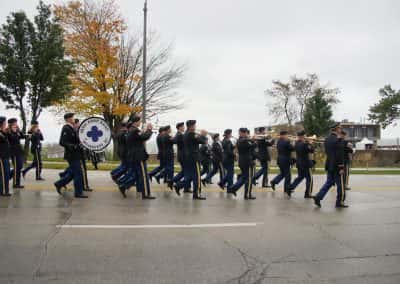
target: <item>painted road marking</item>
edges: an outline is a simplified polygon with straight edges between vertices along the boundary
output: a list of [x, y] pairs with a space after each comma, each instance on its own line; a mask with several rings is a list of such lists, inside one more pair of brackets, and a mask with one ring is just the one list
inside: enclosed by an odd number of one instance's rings
[[56, 228], [69, 229], [179, 229], [184, 228], [182, 229], [191, 228], [215, 228], [238, 227], [255, 227], [264, 223], [258, 223], [252, 222], [254, 223], [228, 223], [206, 224], [180, 224], [158, 225], [57, 225]]

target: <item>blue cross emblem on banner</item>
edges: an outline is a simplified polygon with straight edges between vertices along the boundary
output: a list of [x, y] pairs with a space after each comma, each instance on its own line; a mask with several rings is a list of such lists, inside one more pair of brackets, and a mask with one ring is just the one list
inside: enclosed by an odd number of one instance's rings
[[99, 130], [97, 126], [92, 126], [90, 131], [87, 132], [87, 136], [92, 139], [93, 142], [97, 142], [99, 139], [99, 138], [103, 136], [103, 132], [100, 130]]

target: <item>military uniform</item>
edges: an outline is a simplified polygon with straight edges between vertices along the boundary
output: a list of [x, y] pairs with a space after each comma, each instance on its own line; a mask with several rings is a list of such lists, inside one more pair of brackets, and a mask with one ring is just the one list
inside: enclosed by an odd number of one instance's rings
[[[164, 174], [165, 180], [170, 188], [173, 189], [174, 165], [174, 151], [173, 147], [174, 143], [173, 137], [171, 137], [167, 132], [162, 138], [162, 158], [164, 165]], [[170, 127], [168, 125], [164, 130], [169, 131]]]
[[[9, 162], [10, 156], [10, 145], [8, 139], [7, 134], [1, 130], [0, 131], [0, 195], [3, 196], [10, 196], [9, 189], [10, 166]], [[0, 117], [0, 124], [5, 123], [5, 119], [4, 117]]]
[[320, 202], [325, 196], [329, 190], [332, 186], [336, 185], [337, 189], [336, 207], [346, 207], [344, 204], [344, 178], [341, 173], [344, 169], [344, 149], [343, 144], [338, 137], [336, 133], [332, 132], [325, 140], [324, 144], [325, 148], [326, 158], [325, 168], [327, 172], [327, 180], [318, 193], [314, 198], [315, 204], [320, 207], [321, 206]]
[[231, 193], [235, 195], [238, 190], [244, 185], [245, 187], [245, 199], [256, 199], [252, 195], [252, 188], [253, 184], [252, 179], [254, 175], [254, 150], [256, 146], [255, 142], [248, 138], [244, 137], [240, 137], [237, 142], [237, 147], [239, 155], [239, 165], [241, 172], [240, 176], [234, 185], [228, 188], [228, 193]]
[[294, 150], [294, 148], [291, 144], [289, 140], [279, 139], [277, 143], [278, 158], [277, 162], [280, 172], [271, 182], [271, 185], [274, 190], [276, 184], [279, 184], [284, 178], [284, 190], [289, 196], [291, 193], [290, 189], [291, 179], [291, 165], [292, 161], [291, 154]]
[[306, 182], [306, 189], [304, 197], [307, 198], [311, 198], [313, 187], [313, 179], [312, 170], [314, 163], [310, 158], [310, 154], [314, 153], [314, 149], [312, 145], [305, 141], [299, 140], [295, 142], [296, 159], [296, 163], [298, 174], [296, 178], [290, 186], [290, 190], [294, 190], [305, 178]]
[[[180, 171], [175, 175], [173, 179], [173, 183], [176, 183], [184, 178], [184, 150], [184, 144], [183, 139], [185, 134], [178, 130], [176, 134], [173, 139], [173, 143], [176, 144], [177, 148], [177, 159], [180, 165]], [[183, 127], [184, 123], [180, 122], [182, 123], [177, 123], [176, 128], [178, 129], [182, 127]], [[185, 191], [188, 192], [190, 191], [190, 186], [185, 188]]]
[[221, 143], [218, 141], [214, 141], [212, 145], [211, 151], [212, 153], [212, 171], [208, 174], [204, 180], [205, 183], [211, 183], [212, 179], [215, 175], [218, 171], [219, 173], [220, 178], [218, 183], [220, 184], [223, 180], [225, 175], [225, 170], [223, 164], [223, 149]]
[[10, 173], [10, 178], [14, 179], [13, 180], [13, 187], [16, 188], [22, 188], [21, 183], [21, 178], [22, 170], [24, 162], [24, 151], [21, 144], [20, 140], [21, 140], [25, 139], [25, 135], [18, 130], [16, 131], [9, 129], [8, 133], [7, 131], [8, 140], [10, 144], [10, 151], [13, 168]]
[[211, 165], [211, 156], [212, 156], [210, 147], [207, 142], [206, 144], [201, 145], [199, 150], [200, 152], [200, 157], [201, 171], [200, 175], [203, 176], [203, 175], [207, 175], [210, 173]]
[[127, 150], [126, 139], [128, 131], [127, 129], [121, 129], [118, 133], [116, 138], [118, 146], [117, 153], [119, 158], [121, 162], [119, 166], [113, 170], [111, 172], [111, 176], [114, 181], [116, 181], [121, 177], [128, 171], [129, 165], [127, 157]]
[[150, 178], [151, 180], [154, 176], [159, 184], [160, 183], [160, 179], [164, 176], [165, 167], [164, 152], [163, 154], [164, 147], [163, 143], [164, 143], [163, 135], [165, 135], [161, 132], [164, 132], [164, 127], [159, 128], [159, 133], [156, 138], [156, 142], [158, 150], [157, 158], [159, 161], [159, 166], [155, 168], [149, 173]]
[[60, 193], [60, 189], [68, 184], [72, 179], [74, 184], [75, 197], [86, 197], [83, 195], [84, 185], [84, 166], [82, 162], [84, 156], [83, 151], [81, 147], [78, 135], [74, 127], [69, 124], [65, 124], [62, 129], [60, 140], [59, 144], [64, 148], [64, 159], [68, 161], [69, 166], [64, 175], [55, 184], [56, 189]]
[[344, 139], [342, 139], [343, 143], [344, 153], [344, 186], [345, 190], [349, 190], [350, 189], [349, 185], [349, 181], [351, 162], [351, 157], [354, 151], [350, 145], [349, 146], [350, 142]]
[[25, 176], [31, 169], [35, 168], [36, 170], [35, 172], [36, 180], [44, 180], [41, 176], [42, 168], [42, 161], [41, 154], [42, 146], [42, 142], [44, 139], [42, 134], [40, 130], [37, 131], [32, 133], [28, 133], [30, 136], [31, 145], [31, 149], [30, 149], [33, 156], [33, 162], [27, 167], [22, 171], [23, 176]]
[[262, 176], [262, 187], [267, 188], [265, 187], [269, 187], [268, 180], [268, 164], [270, 161], [269, 147], [272, 147], [274, 142], [270, 141], [266, 138], [256, 139], [257, 147], [257, 149], [256, 156], [260, 163], [261, 167], [261, 169], [255, 173], [253, 181], [254, 181], [254, 185], [256, 183], [258, 179]]
[[133, 126], [129, 132], [127, 136], [128, 154], [129, 159], [133, 162], [133, 173], [136, 179], [136, 183], [137, 191], [142, 193], [142, 199], [155, 199], [151, 195], [151, 191], [150, 187], [149, 176], [147, 170], [147, 161], [149, 157], [145, 147], [145, 142], [151, 138], [152, 134], [152, 130], [147, 130], [143, 132], [137, 127]]
[[[182, 188], [188, 189], [193, 183], [193, 199], [205, 199], [205, 197], [201, 197], [201, 177], [200, 160], [199, 145], [206, 143], [206, 137], [202, 136], [190, 131], [186, 131], [183, 138], [184, 146], [184, 177], [183, 181], [178, 181], [175, 186], [175, 190], [179, 196]], [[194, 121], [188, 121], [186, 125], [193, 125]]]
[[226, 187], [225, 186], [229, 187], [233, 185], [234, 169], [235, 159], [235, 155], [234, 151], [235, 147], [230, 138], [227, 138], [226, 135], [230, 135], [232, 131], [232, 130], [228, 129], [226, 130], [225, 131], [225, 136], [222, 142], [223, 154], [223, 166], [225, 171], [224, 172], [225, 174], [222, 180], [218, 185], [222, 188]]

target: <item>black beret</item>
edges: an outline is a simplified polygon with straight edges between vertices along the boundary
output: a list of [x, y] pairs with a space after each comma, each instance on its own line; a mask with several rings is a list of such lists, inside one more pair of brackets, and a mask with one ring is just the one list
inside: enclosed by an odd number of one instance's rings
[[189, 127], [194, 126], [196, 124], [196, 120], [189, 120], [187, 121], [186, 122], [186, 126]]
[[288, 131], [284, 130], [282, 131], [280, 131], [280, 135], [287, 135], [288, 133]]
[[224, 132], [224, 136], [231, 135], [232, 133], [232, 129], [226, 129]]
[[240, 127], [239, 132], [243, 133], [247, 133], [250, 131], [246, 128], [241, 128]]
[[176, 124], [176, 127], [177, 129], [183, 126], [184, 126], [184, 122], [180, 122]]
[[331, 129], [335, 129], [339, 127], [340, 127], [341, 124], [339, 122], [335, 122], [331, 125]]
[[261, 132], [265, 131], [266, 128], [264, 127], [260, 127], [259, 126], [258, 131]]
[[0, 124], [2, 124], [6, 121], [6, 117], [2, 116], [0, 116]]
[[17, 119], [15, 118], [11, 118], [9, 119], [8, 120], [8, 124], [12, 124], [17, 122]]
[[303, 129], [301, 132], [300, 130], [297, 134], [297, 136], [305, 136], [306, 134], [306, 133]]
[[140, 121], [142, 119], [138, 116], [136, 116], [132, 118], [132, 123], [135, 123]]
[[74, 115], [74, 113], [66, 113], [64, 116], [64, 120], [66, 120], [73, 117]]
[[214, 140], [218, 138], [219, 138], [220, 135], [217, 133], [212, 135], [212, 139]]
[[31, 125], [39, 125], [39, 122], [35, 120], [33, 121], [31, 121]]

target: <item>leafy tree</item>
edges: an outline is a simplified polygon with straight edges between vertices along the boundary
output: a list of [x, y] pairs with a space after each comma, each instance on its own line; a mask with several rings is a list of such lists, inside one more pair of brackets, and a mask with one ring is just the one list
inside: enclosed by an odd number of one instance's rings
[[0, 32], [0, 99], [4, 101], [7, 109], [14, 109], [18, 111], [22, 122], [22, 131], [25, 132], [27, 125], [27, 118], [26, 97], [28, 90], [32, 67], [32, 41], [35, 35], [33, 24], [27, 17], [24, 12], [16, 12], [7, 17], [6, 23], [2, 25]]
[[321, 84], [319, 78], [316, 74], [308, 74], [303, 78], [295, 75], [291, 77], [289, 82], [287, 83], [278, 80], [272, 82], [273, 87], [265, 92], [268, 99], [268, 106], [269, 114], [275, 118], [275, 122], [280, 122], [284, 121], [291, 127], [295, 122], [304, 121], [304, 113], [307, 102], [315, 95], [317, 90], [319, 90], [330, 104], [336, 104], [340, 101], [336, 98], [340, 91], [336, 88], [330, 88], [329, 84]]
[[29, 94], [29, 103], [31, 107], [31, 120], [37, 120], [42, 112], [43, 109], [51, 106], [63, 99], [70, 90], [70, 82], [68, 76], [71, 70], [71, 62], [65, 58], [63, 43], [63, 32], [57, 20], [53, 18], [49, 5], [45, 5], [41, 0], [37, 8], [38, 14], [34, 20], [36, 28], [36, 32], [32, 42], [32, 69], [30, 82], [31, 86], [31, 91]]
[[[83, 115], [102, 115], [114, 133], [119, 127], [122, 121], [141, 111], [142, 95], [142, 87], [141, 80], [143, 47], [140, 34], [132, 36], [126, 36], [126, 24], [113, 0], [92, 1], [88, 0], [70, 1], [65, 4], [55, 5], [55, 12], [61, 22], [64, 29], [66, 51], [74, 62], [74, 71], [71, 76], [72, 84], [72, 90], [60, 106], [60, 109], [68, 109]], [[147, 118], [179, 108], [181, 105], [174, 91], [184, 72], [184, 66], [171, 62], [172, 47], [161, 44], [153, 34], [148, 41], [149, 55], [147, 69]]]
[[379, 90], [380, 96], [381, 98], [379, 102], [370, 107], [369, 119], [377, 123], [381, 124], [383, 128], [385, 128], [393, 123], [400, 118], [400, 90], [396, 92], [389, 84], [383, 88]]
[[330, 126], [333, 122], [332, 115], [333, 115], [332, 110], [331, 103], [324, 93], [324, 89], [317, 89], [312, 97], [307, 101], [304, 113], [304, 119], [303, 124], [304, 128], [308, 135], [313, 135], [322, 136], [328, 133]]

